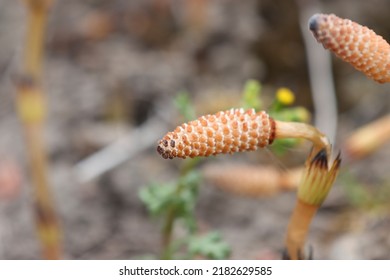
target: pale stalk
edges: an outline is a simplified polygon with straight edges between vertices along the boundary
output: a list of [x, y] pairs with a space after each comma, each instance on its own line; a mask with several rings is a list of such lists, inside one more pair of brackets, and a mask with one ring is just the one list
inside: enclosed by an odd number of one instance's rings
[[320, 150], [325, 149], [328, 157], [329, 158], [331, 154], [331, 146], [327, 137], [321, 132], [316, 128], [310, 125], [305, 123], [293, 122], [286, 122], [275, 120], [275, 139], [286, 138], [302, 138], [311, 141], [313, 144], [313, 155], [316, 155]]

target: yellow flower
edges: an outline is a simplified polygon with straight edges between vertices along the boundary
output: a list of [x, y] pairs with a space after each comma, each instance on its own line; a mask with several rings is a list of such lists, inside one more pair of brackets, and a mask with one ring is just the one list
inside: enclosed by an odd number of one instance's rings
[[295, 100], [295, 96], [293, 92], [290, 89], [282, 87], [277, 90], [276, 95], [277, 100], [284, 105], [291, 105]]

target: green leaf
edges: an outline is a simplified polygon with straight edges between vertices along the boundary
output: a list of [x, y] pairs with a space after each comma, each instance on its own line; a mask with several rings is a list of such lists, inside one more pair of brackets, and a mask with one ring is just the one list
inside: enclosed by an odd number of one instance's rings
[[139, 196], [141, 200], [145, 205], [152, 216], [160, 216], [165, 213], [170, 206], [169, 205], [173, 203], [174, 195], [176, 187], [175, 184], [152, 184], [148, 186], [141, 189], [139, 193]]
[[254, 80], [248, 80], [245, 84], [243, 93], [242, 102], [242, 107], [246, 109], [253, 108], [256, 110], [260, 110], [262, 105], [261, 102], [260, 96], [261, 90], [261, 85], [258, 81]]
[[179, 181], [175, 183], [161, 184], [153, 183], [148, 186], [141, 189], [139, 193], [139, 196], [141, 200], [145, 205], [152, 216], [161, 216], [168, 212], [168, 209], [174, 208], [176, 218], [181, 218], [189, 231], [190, 232], [196, 231], [196, 223], [194, 215], [195, 206], [197, 201], [198, 193], [198, 188], [201, 178], [200, 173], [196, 171], [191, 171], [179, 178]]
[[196, 220], [194, 214], [196, 203], [197, 202], [199, 186], [201, 178], [200, 173], [196, 171], [189, 171], [186, 175], [181, 177], [179, 181], [180, 187], [181, 189], [176, 206], [177, 206], [177, 217], [182, 218], [185, 225], [189, 232], [194, 232], [196, 229]]
[[230, 247], [227, 243], [222, 240], [221, 235], [217, 232], [211, 232], [205, 235], [191, 237], [188, 244], [188, 250], [190, 254], [195, 255], [200, 255], [210, 259], [226, 259], [229, 255], [231, 251]]
[[174, 104], [186, 121], [194, 120], [196, 117], [195, 111], [190, 99], [189, 94], [187, 91], [182, 91], [178, 93], [174, 99]]

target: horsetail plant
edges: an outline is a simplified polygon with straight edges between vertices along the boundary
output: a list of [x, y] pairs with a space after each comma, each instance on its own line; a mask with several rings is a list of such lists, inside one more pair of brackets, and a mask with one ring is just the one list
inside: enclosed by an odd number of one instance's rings
[[388, 42], [372, 30], [348, 19], [343, 19], [333, 14], [314, 14], [309, 21], [309, 27], [317, 41], [321, 43], [325, 48], [330, 50], [343, 60], [349, 63], [370, 78], [380, 83], [390, 82], [390, 46]]
[[[390, 82], [390, 45], [380, 36], [366, 27], [347, 19], [343, 19], [334, 15], [316, 14], [309, 19], [309, 27], [317, 41], [321, 43], [325, 48], [330, 50], [343, 60], [349, 63], [368, 77], [380, 83]], [[310, 257], [305, 254], [304, 249], [305, 241], [311, 221], [317, 211], [326, 197], [337, 175], [341, 161], [339, 153], [330, 168], [326, 151], [321, 151], [316, 154], [312, 160], [307, 162], [305, 171], [300, 185], [298, 189], [298, 195], [297, 202], [290, 220], [287, 231], [286, 243], [287, 251], [287, 258], [292, 259], [304, 259]], [[346, 146], [351, 146], [352, 150], [351, 154], [365, 154], [364, 148], [371, 149], [370, 142], [375, 146], [379, 146], [386, 137], [380, 137], [379, 144], [370, 137], [362, 137], [367, 135], [367, 129], [370, 133], [371, 125], [369, 128], [365, 128], [358, 132], [355, 137], [348, 141]], [[373, 125], [374, 129], [382, 130], [387, 122], [388, 116], [378, 122], [382, 129], [379, 129], [375, 122]]]
[[[390, 45], [384, 38], [377, 34], [372, 30], [348, 19], [343, 19], [333, 14], [315, 14], [309, 20], [309, 28], [318, 42], [334, 53], [343, 60], [349, 63], [368, 77], [380, 83], [386, 83], [390, 82]], [[349, 157], [353, 159], [362, 157], [379, 147], [388, 140], [390, 134], [389, 123], [389, 115], [378, 120], [356, 131], [346, 142], [345, 148]]]
[[298, 190], [296, 204], [291, 217], [287, 230], [286, 244], [288, 256], [286, 258], [295, 260], [300, 259], [312, 258], [305, 255], [304, 248], [306, 237], [308, 233], [309, 227], [314, 216], [326, 198], [331, 188], [338, 173], [341, 161], [340, 155], [339, 153], [329, 169], [328, 162], [328, 157], [325, 149], [320, 151], [315, 155], [309, 156]]
[[[165, 159], [205, 156], [255, 150], [272, 144], [276, 139], [295, 138], [302, 138], [313, 142], [313, 148], [307, 159], [306, 164], [298, 190], [297, 201], [288, 226], [286, 238], [287, 258], [292, 259], [304, 259], [310, 257], [306, 255], [304, 250], [305, 242], [312, 219], [327, 196], [337, 176], [341, 162], [340, 153], [329, 166], [329, 160], [331, 156], [331, 146], [326, 136], [311, 125], [298, 122], [280, 121], [263, 111], [256, 112], [253, 108], [233, 109], [201, 117], [196, 120], [185, 123], [165, 135], [158, 143], [157, 151]], [[368, 28], [352, 21], [340, 18], [334, 15], [316, 14], [309, 19], [309, 27], [317, 41], [370, 78], [380, 83], [390, 82], [390, 45], [380, 36]], [[288, 92], [280, 93], [282, 99], [289, 97]], [[258, 111], [260, 106], [254, 106]], [[253, 93], [248, 99], [253, 98]]]
[[19, 116], [23, 125], [29, 157], [33, 182], [33, 190], [34, 196], [33, 207], [38, 238], [40, 239], [44, 259], [60, 259], [62, 254], [61, 232], [55, 211], [54, 203], [50, 191], [47, 172], [47, 156], [44, 148], [43, 133], [43, 128], [45, 117], [46, 106], [42, 86], [42, 66], [43, 46], [46, 21], [52, 0], [24, 0], [28, 13], [28, 27], [25, 47], [23, 71], [16, 83], [18, 93], [17, 98], [17, 107]]
[[[197, 157], [256, 150], [270, 145], [277, 139], [302, 138], [313, 142], [313, 148], [307, 160], [306, 173], [304, 173], [298, 197], [303, 196], [297, 200], [308, 201], [314, 205], [309, 207], [310, 210], [308, 216], [301, 202], [297, 203], [288, 230], [287, 248], [290, 258], [297, 259], [304, 244], [305, 238], [311, 221], [318, 208], [327, 195], [336, 177], [341, 159], [338, 156], [329, 171], [327, 160], [331, 155], [331, 146], [326, 136], [314, 127], [306, 123], [282, 121], [276, 120], [264, 111], [257, 112], [253, 109], [241, 109], [224, 110], [215, 114], [202, 116], [196, 120], [180, 125], [173, 131], [168, 133], [158, 142], [157, 151], [165, 159]], [[250, 184], [241, 189], [241, 180], [239, 188], [235, 186], [226, 187], [237, 194], [250, 195], [271, 195], [285, 189], [293, 189], [296, 184], [296, 176], [283, 178], [280, 174], [274, 174], [277, 180], [272, 180], [267, 171], [262, 173], [269, 186], [260, 185], [257, 187]], [[283, 89], [277, 98], [293, 102], [290, 92]], [[303, 171], [296, 170], [299, 175]], [[225, 179], [222, 184], [226, 185]], [[304, 223], [299, 223], [302, 219]], [[311, 182], [314, 186], [310, 187]], [[284, 184], [284, 187], [278, 186]]]
[[306, 139], [312, 142], [316, 151], [324, 149], [330, 156], [330, 145], [326, 136], [314, 127], [308, 124], [295, 122], [286, 122], [274, 120], [265, 111], [257, 112], [253, 109], [230, 109], [232, 110], [222, 111], [212, 115], [206, 115], [177, 127], [174, 131], [167, 133], [158, 143], [157, 151], [165, 159], [172, 159], [175, 157], [183, 158], [201, 156], [206, 156], [246, 151], [252, 151], [272, 144], [275, 139], [290, 138], [301, 138]]

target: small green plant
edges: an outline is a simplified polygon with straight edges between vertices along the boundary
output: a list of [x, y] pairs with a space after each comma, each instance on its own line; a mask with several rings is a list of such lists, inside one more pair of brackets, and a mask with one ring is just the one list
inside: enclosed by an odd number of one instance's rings
[[[194, 169], [201, 158], [194, 158], [194, 159], [184, 162], [181, 168], [180, 175], [177, 180], [169, 183], [152, 183], [148, 186], [141, 189], [139, 195], [152, 217], [157, 218], [162, 220], [161, 240], [162, 249], [160, 258], [165, 259], [190, 259], [195, 258], [226, 259], [230, 252], [230, 247], [222, 240], [221, 235], [217, 232], [211, 232], [204, 234], [199, 234], [195, 213], [196, 203], [198, 199], [199, 186], [201, 182], [201, 177], [199, 172]], [[178, 110], [185, 119], [190, 119], [195, 116], [195, 112], [191, 104], [188, 93], [184, 92], [180, 92], [175, 99], [174, 102]], [[174, 239], [173, 234], [174, 228], [180, 221], [185, 230], [186, 236]]]

